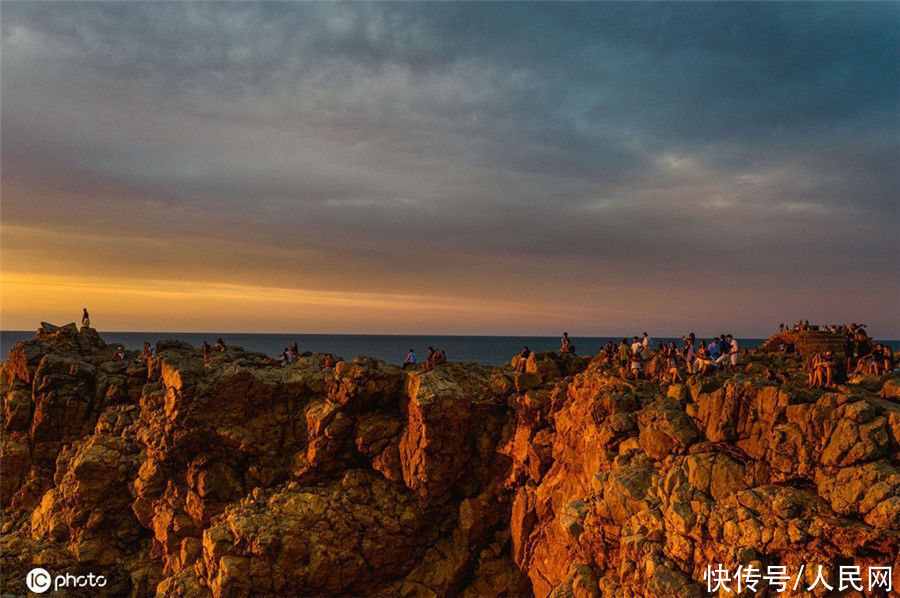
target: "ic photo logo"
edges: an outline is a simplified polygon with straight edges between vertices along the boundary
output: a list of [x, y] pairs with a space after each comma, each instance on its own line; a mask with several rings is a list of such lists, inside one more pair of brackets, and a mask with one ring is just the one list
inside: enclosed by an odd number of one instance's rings
[[27, 588], [31, 591], [37, 593], [42, 593], [49, 589], [52, 583], [52, 578], [49, 572], [42, 568], [34, 568], [27, 574], [26, 581]]
[[68, 573], [61, 575], [52, 576], [48, 571], [42, 568], [37, 567], [30, 570], [26, 577], [26, 585], [29, 590], [35, 593], [44, 593], [52, 586], [54, 591], [67, 588], [104, 587], [108, 583], [104, 576], [91, 573], [84, 575], [75, 575]]

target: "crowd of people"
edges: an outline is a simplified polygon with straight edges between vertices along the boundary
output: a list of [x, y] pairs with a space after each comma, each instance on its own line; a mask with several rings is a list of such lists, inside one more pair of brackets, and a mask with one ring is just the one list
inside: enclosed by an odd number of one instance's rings
[[[706, 341], [702, 339], [698, 340], [693, 332], [682, 336], [680, 345], [675, 341], [657, 343], [656, 348], [645, 330], [640, 337], [625, 338], [618, 344], [607, 342], [597, 356], [603, 364], [616, 365], [622, 378], [651, 380], [666, 383], [682, 382], [687, 375], [703, 375], [717, 371], [732, 373], [738, 370], [740, 345], [732, 334], [723, 334]], [[873, 342], [866, 331], [866, 324], [833, 324], [828, 326], [810, 325], [808, 320], [800, 320], [791, 327], [779, 323], [779, 332], [826, 331], [843, 336], [844, 359], [839, 359], [833, 350], [819, 351], [808, 356], [804, 363], [809, 387], [836, 388], [837, 384], [853, 376], [866, 375], [882, 375], [897, 367], [896, 356], [889, 345]], [[448, 361], [444, 349], [429, 346], [423, 368], [427, 372]], [[297, 341], [282, 350], [280, 361], [282, 365], [291, 365], [300, 356]], [[204, 340], [202, 344], [203, 359], [208, 362], [213, 351], [224, 352], [228, 349], [220, 336], [212, 347]], [[560, 355], [576, 355], [576, 348], [568, 333], [564, 331], [560, 343]], [[533, 352], [528, 346], [523, 346], [516, 368], [525, 372], [526, 362]], [[417, 353], [411, 348], [401, 365], [404, 370], [418, 365]], [[150, 342], [144, 342], [142, 351], [137, 356], [137, 361], [150, 359], [155, 354]], [[771, 380], [787, 381], [787, 375], [767, 367], [764, 375]], [[117, 346], [112, 357], [115, 362], [127, 359], [124, 346]], [[334, 355], [325, 354], [320, 365], [324, 368], [335, 366]], [[783, 340], [778, 347], [781, 352], [790, 353], [795, 348]], [[85, 307], [82, 316], [82, 326], [90, 327], [90, 317]]]
[[790, 332], [798, 333], [796, 332], [818, 331], [831, 332], [837, 334], [855, 334], [856, 330], [867, 328], [867, 325], [863, 323], [861, 324], [853, 323], [849, 324], [834, 324], [826, 325], [822, 324], [816, 325], [810, 324], [808, 319], [805, 320], [801, 319], [792, 326], [788, 327], [783, 323], [779, 323], [779, 333]]
[[680, 348], [675, 340], [668, 343], [659, 342], [654, 349], [653, 342], [647, 332], [643, 332], [641, 337], [634, 336], [630, 342], [624, 337], [617, 347], [613, 342], [607, 342], [600, 352], [601, 363], [618, 366], [622, 378], [643, 379], [672, 383], [684, 380], [685, 375], [696, 374], [702, 375], [715, 370], [733, 372], [737, 370], [740, 350], [738, 342], [732, 334], [723, 334], [707, 341], [701, 340], [697, 341], [695, 334], [682, 335]]

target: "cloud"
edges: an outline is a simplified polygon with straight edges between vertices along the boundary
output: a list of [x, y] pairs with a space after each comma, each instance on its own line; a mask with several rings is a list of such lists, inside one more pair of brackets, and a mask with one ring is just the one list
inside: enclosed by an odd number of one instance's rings
[[[864, 281], [881, 281], [871, 290], [884, 322], [896, 321], [899, 171], [898, 5], [728, 5], [254, 4], [44, 4], [6, 2], [2, 30], [3, 221], [4, 264], [31, 255], [34, 268], [67, 267], [57, 251], [21, 231], [47, 230], [69, 248], [66, 259], [96, 268], [109, 252], [130, 256], [132, 268], [154, 277], [165, 271], [194, 280], [201, 270], [228, 281], [361, 292], [440, 290], [443, 294], [499, 300], [529, 296], [542, 301], [566, 289], [586, 305], [606, 287], [667, 289], [648, 309], [684, 309], [677, 295], [707, 285], [709, 301], [726, 302], [761, 285], [805, 285], [811, 293], [829, 293], [836, 283], [852, 296]], [[188, 239], [193, 252], [215, 245], [218, 251], [204, 255], [145, 248], [160, 243], [182, 248]], [[70, 240], [87, 235], [98, 239], [99, 253]]]

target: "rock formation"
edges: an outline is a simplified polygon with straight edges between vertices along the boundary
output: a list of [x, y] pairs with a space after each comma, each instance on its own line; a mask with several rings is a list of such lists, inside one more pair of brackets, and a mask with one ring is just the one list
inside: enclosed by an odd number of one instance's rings
[[[682, 386], [623, 380], [596, 359], [534, 353], [520, 369], [517, 357], [504, 368], [448, 362], [429, 372], [407, 370], [362, 357], [323, 369], [321, 355], [305, 355], [289, 366], [234, 347], [205, 361], [199, 350], [178, 341], [160, 341], [153, 359], [112, 361], [113, 351], [92, 329], [43, 324], [34, 340], [16, 344], [2, 368], [2, 593], [25, 594], [25, 574], [37, 565], [51, 572], [102, 573], [109, 581], [99, 594], [181, 596], [705, 596], [707, 565], [785, 565], [793, 573], [805, 564], [805, 585], [811, 585], [819, 563], [834, 586], [837, 565], [892, 566], [895, 588], [900, 582], [900, 377], [866, 378], [833, 391], [807, 390], [798, 355], [758, 355], [738, 374], [690, 378]], [[765, 379], [766, 366], [790, 373], [786, 385]]]

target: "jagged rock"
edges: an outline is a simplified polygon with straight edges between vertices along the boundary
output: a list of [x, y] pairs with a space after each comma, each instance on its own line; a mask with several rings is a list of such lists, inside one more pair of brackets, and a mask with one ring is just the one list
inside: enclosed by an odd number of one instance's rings
[[[734, 376], [691, 377], [679, 386], [624, 380], [604, 360], [551, 353], [532, 354], [522, 368], [446, 363], [428, 372], [404, 370], [367, 357], [322, 368], [323, 355], [304, 354], [288, 366], [233, 346], [206, 361], [197, 349], [179, 341], [159, 341], [152, 359], [112, 362], [113, 351], [93, 329], [43, 324], [36, 338], [13, 346], [2, 368], [2, 415], [2, 593], [21, 594], [26, 573], [36, 564], [61, 572], [87, 567], [104, 571], [111, 580], [105, 595], [216, 596], [368, 595], [379, 596], [701, 596], [706, 564], [842, 564], [889, 565], [900, 542], [900, 405], [896, 374], [847, 383], [835, 391], [807, 390], [798, 357], [759, 353]], [[784, 370], [787, 382], [772, 383], [763, 376], [766, 366]]]

